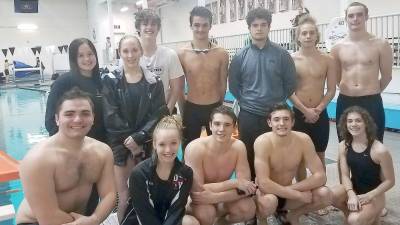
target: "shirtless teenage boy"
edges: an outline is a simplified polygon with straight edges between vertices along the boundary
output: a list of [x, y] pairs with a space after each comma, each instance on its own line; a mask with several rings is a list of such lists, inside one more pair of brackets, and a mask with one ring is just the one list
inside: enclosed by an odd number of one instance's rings
[[209, 32], [211, 28], [212, 20], [212, 14], [206, 7], [194, 7], [190, 14], [190, 24], [193, 34], [193, 39], [190, 44], [181, 49], [178, 54], [185, 73], [188, 89], [186, 100], [184, 104], [183, 117], [184, 134], [183, 148], [191, 141], [199, 137], [201, 133], [201, 127], [205, 126], [209, 136], [211, 132], [208, 125], [211, 111], [216, 107], [222, 104], [225, 95], [227, 82], [227, 73], [229, 58], [228, 53], [222, 48], [212, 43], [209, 38]]
[[377, 125], [378, 130], [377, 135], [378, 140], [383, 141], [384, 130], [385, 126], [385, 118], [381, 94], [392, 79], [392, 68], [393, 56], [391, 48], [389, 44], [386, 40], [375, 37], [366, 31], [366, 22], [368, 18], [368, 9], [364, 4], [357, 2], [352, 2], [345, 11], [345, 17], [348, 27], [348, 36], [333, 47], [331, 53], [336, 62], [338, 69], [338, 84], [340, 91], [337, 101], [336, 118], [337, 126], [341, 115], [346, 108], [356, 105], [363, 107], [369, 112]]
[[[272, 132], [268, 132], [263, 134], [257, 138], [254, 144], [255, 156], [256, 181], [258, 185], [257, 198], [257, 216], [259, 220], [263, 222], [267, 216], [271, 215], [277, 211], [281, 216], [283, 210], [290, 210], [286, 216], [282, 216], [282, 220], [287, 220], [293, 225], [299, 225], [299, 217], [309, 212], [324, 208], [330, 204], [331, 200], [331, 192], [328, 188], [324, 186], [326, 182], [326, 176], [321, 162], [318, 158], [311, 140], [308, 135], [300, 132], [292, 131], [294, 120], [293, 111], [284, 103], [278, 103], [272, 107], [271, 112], [268, 116], [268, 125], [272, 128]], [[311, 172], [310, 176], [301, 181], [296, 183], [291, 183], [298, 171], [301, 161], [304, 161], [306, 168]]]
[[[217, 219], [221, 224], [243, 222], [251, 219], [255, 216], [256, 207], [254, 201], [250, 196], [256, 192], [256, 185], [250, 181], [250, 171], [245, 146], [240, 140], [231, 137], [236, 125], [236, 117], [232, 110], [226, 106], [220, 106], [212, 111], [211, 115], [210, 128], [212, 132], [212, 136], [203, 137], [196, 139], [189, 144], [185, 152], [185, 163], [193, 169], [194, 179], [191, 196], [192, 201], [189, 207], [189, 214], [192, 214], [203, 225], [212, 225]], [[236, 179], [231, 179], [233, 173], [236, 173]]]
[[[94, 117], [93, 112], [93, 104], [90, 99], [89, 95], [74, 87], [62, 97], [58, 103], [56, 114], [56, 122], [59, 128], [58, 132], [49, 138], [40, 142], [29, 151], [20, 164], [20, 174], [25, 196], [19, 208], [16, 219], [17, 224], [38, 224], [43, 225], [66, 224], [100, 224], [109, 214], [115, 205], [116, 197], [113, 169], [113, 158], [111, 150], [107, 145], [92, 138], [85, 136], [93, 124]], [[97, 189], [101, 200], [92, 214], [86, 215], [86, 207], [94, 185]]]
[[[321, 162], [324, 164], [325, 158], [325, 151], [328, 143], [329, 135], [329, 120], [326, 108], [329, 103], [335, 95], [336, 85], [336, 72], [334, 62], [330, 56], [319, 51], [315, 46], [319, 41], [319, 32], [314, 19], [310, 15], [300, 17], [295, 33], [297, 42], [300, 47], [299, 51], [291, 54], [296, 66], [297, 81], [298, 81], [295, 92], [290, 98], [294, 105], [295, 124], [293, 129], [308, 134], [311, 138]], [[325, 82], [327, 85], [327, 90], [324, 94]]]

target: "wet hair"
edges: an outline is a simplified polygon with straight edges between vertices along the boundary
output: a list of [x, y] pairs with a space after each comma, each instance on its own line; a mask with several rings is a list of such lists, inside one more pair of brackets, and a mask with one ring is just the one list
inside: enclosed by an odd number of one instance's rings
[[273, 112], [279, 111], [281, 110], [285, 110], [289, 112], [290, 112], [291, 119], [294, 120], [294, 113], [290, 106], [287, 103], [283, 102], [279, 102], [275, 104], [268, 110], [267, 117], [268, 120], [271, 120], [271, 116]]
[[120, 39], [120, 40], [118, 44], [118, 51], [120, 51], [121, 50], [122, 42], [128, 39], [135, 39], [139, 46], [142, 52], [143, 52], [143, 49], [140, 41], [138, 37], [133, 35], [126, 35], [124, 36]]
[[59, 114], [62, 105], [65, 101], [70, 100], [79, 99], [83, 99], [88, 101], [91, 107], [92, 112], [94, 115], [94, 106], [93, 102], [89, 93], [83, 91], [77, 87], [76, 86], [71, 89], [63, 94], [56, 104], [56, 114]]
[[161, 27], [161, 20], [159, 16], [154, 10], [149, 9], [145, 9], [135, 13], [135, 27], [138, 34], [140, 37], [140, 28], [141, 24], [146, 24], [150, 22], [155, 22], [157, 25], [159, 30]]
[[193, 22], [193, 17], [196, 16], [208, 19], [210, 27], [212, 24], [212, 14], [210, 10], [205, 7], [201, 6], [196, 6], [191, 10], [189, 19], [190, 25], [191, 27]]
[[233, 121], [233, 125], [235, 126], [237, 121], [237, 117], [231, 108], [227, 106], [223, 105], [222, 105], [213, 109], [210, 115], [210, 122], [212, 122], [215, 114], [221, 114], [229, 116]]
[[341, 116], [338, 123], [339, 133], [340, 137], [345, 141], [345, 145], [347, 146], [351, 145], [352, 141], [353, 141], [353, 137], [348, 130], [347, 125], [347, 118], [350, 113], [357, 113], [362, 116], [361, 117], [365, 124], [365, 130], [368, 142], [368, 146], [372, 145], [376, 138], [376, 133], [377, 127], [373, 119], [369, 113], [364, 108], [357, 106], [353, 106], [346, 109]]
[[317, 39], [315, 45], [319, 43], [320, 39], [320, 35], [318, 27], [316, 24], [316, 20], [308, 14], [307, 14], [300, 17], [297, 23], [297, 26], [295, 32], [295, 38], [296, 42], [300, 47], [301, 45], [301, 44], [298, 39], [300, 35], [301, 30], [301, 26], [305, 24], [310, 24], [314, 26], [315, 27], [315, 31], [317, 36]]
[[369, 11], [367, 6], [365, 4], [358, 2], [352, 2], [352, 3], [348, 5], [348, 6], [345, 10], [345, 17], [347, 17], [348, 10], [350, 7], [357, 6], [362, 6], [364, 8], [365, 16], [368, 16], [368, 11]]
[[75, 39], [70, 43], [69, 48], [69, 58], [70, 68], [71, 72], [72, 72], [76, 74], [80, 74], [80, 71], [77, 60], [78, 60], [78, 56], [79, 52], [78, 51], [80, 46], [84, 44], [87, 44], [95, 56], [96, 60], [96, 64], [92, 71], [92, 78], [96, 80], [100, 80], [99, 67], [99, 62], [96, 49], [94, 45], [89, 39], [85, 38], [77, 38], [79, 39]]
[[252, 10], [248, 12], [247, 16], [246, 17], [246, 22], [248, 26], [249, 29], [250, 27], [252, 22], [257, 19], [263, 19], [267, 21], [269, 27], [272, 21], [272, 15], [270, 11], [266, 9], [258, 7], [258, 8]]

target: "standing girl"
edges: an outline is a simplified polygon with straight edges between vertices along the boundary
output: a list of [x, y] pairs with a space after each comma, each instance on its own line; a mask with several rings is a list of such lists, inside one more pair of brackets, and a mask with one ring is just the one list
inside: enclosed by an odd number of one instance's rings
[[121, 71], [116, 71], [105, 76], [103, 80], [103, 101], [104, 121], [107, 133], [107, 141], [113, 151], [114, 157], [114, 168], [117, 191], [118, 191], [118, 209], [117, 214], [120, 222], [125, 214], [128, 196], [128, 188], [127, 181], [130, 173], [136, 164], [144, 158], [149, 152], [146, 147], [149, 142], [151, 145], [151, 135], [154, 128], [157, 123], [163, 116], [168, 114], [168, 110], [165, 101], [163, 87], [161, 80], [155, 75], [149, 71], [139, 66], [139, 60], [143, 53], [141, 45], [138, 39], [134, 36], [124, 36], [119, 43], [119, 53], [123, 62], [123, 67]]
[[85, 38], [79, 38], [72, 41], [69, 46], [69, 57], [70, 71], [67, 73], [61, 76], [53, 83], [48, 97], [45, 118], [45, 125], [50, 136], [54, 135], [58, 130], [58, 127], [55, 121], [56, 104], [64, 93], [70, 90], [74, 87], [76, 87], [90, 94], [91, 99], [94, 104], [94, 111], [95, 117], [93, 125], [87, 136], [94, 138], [105, 143], [105, 131], [102, 116], [103, 116], [102, 109], [102, 100], [101, 89], [102, 89], [99, 71], [99, 64], [96, 50], [92, 42]]

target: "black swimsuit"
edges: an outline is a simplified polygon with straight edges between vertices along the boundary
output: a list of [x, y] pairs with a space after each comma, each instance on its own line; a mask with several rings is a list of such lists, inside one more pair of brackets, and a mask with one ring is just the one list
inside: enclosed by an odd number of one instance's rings
[[351, 144], [347, 146], [346, 160], [351, 172], [351, 179], [353, 186], [353, 188], [356, 194], [363, 194], [368, 192], [374, 189], [381, 184], [380, 174], [381, 168], [379, 164], [377, 164], [372, 160], [370, 152], [371, 150], [371, 146], [368, 146], [364, 151], [359, 153], [354, 151]]

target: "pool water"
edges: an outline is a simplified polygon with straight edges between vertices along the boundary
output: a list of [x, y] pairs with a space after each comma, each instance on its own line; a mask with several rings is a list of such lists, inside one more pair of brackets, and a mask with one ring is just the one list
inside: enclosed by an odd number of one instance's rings
[[[44, 137], [48, 135], [44, 125], [45, 112], [47, 96], [45, 92], [27, 90], [15, 88], [16, 89], [0, 89], [0, 149], [4, 151], [16, 160], [21, 160], [30, 147]], [[5, 183], [0, 183], [0, 205], [13, 204], [16, 211], [23, 198], [23, 194], [20, 180], [18, 180]], [[9, 221], [0, 222], [0, 225], [10, 225], [15, 224], [15, 220], [7, 220]]]

